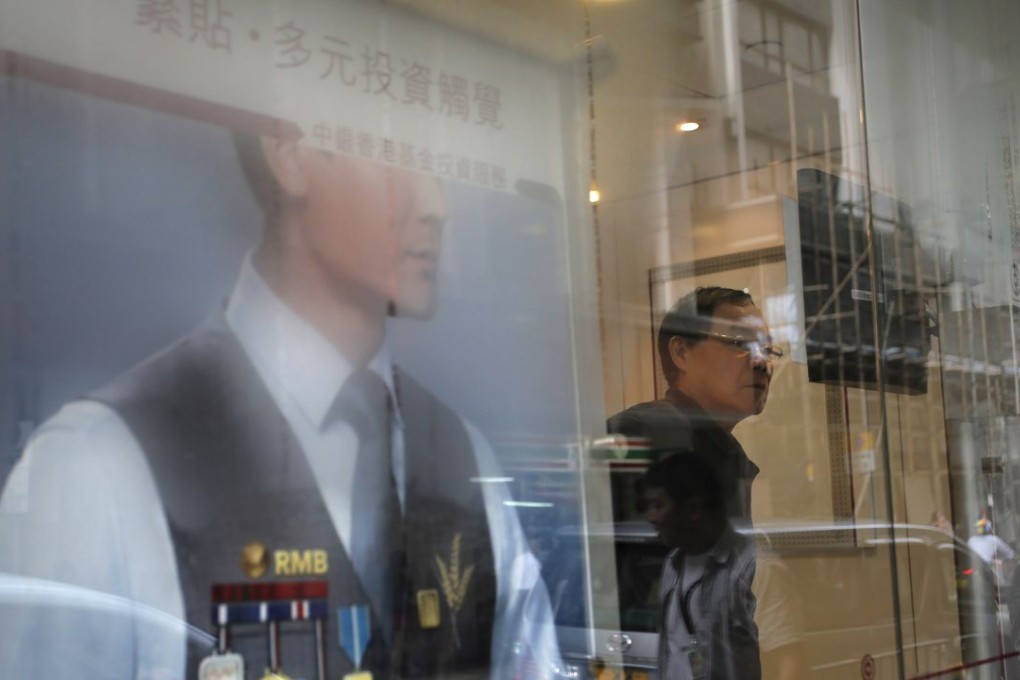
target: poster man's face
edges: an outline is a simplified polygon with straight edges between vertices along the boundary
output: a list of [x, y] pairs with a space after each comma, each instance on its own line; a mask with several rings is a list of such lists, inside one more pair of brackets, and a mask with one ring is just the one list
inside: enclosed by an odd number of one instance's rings
[[301, 185], [293, 213], [296, 217], [293, 227], [300, 230], [299, 244], [307, 251], [304, 256], [315, 262], [337, 294], [375, 300], [392, 306], [398, 315], [420, 318], [431, 317], [436, 305], [436, 282], [443, 226], [448, 218], [445, 197], [440, 181], [432, 176], [347, 156], [329, 154], [303, 147], [299, 152]]

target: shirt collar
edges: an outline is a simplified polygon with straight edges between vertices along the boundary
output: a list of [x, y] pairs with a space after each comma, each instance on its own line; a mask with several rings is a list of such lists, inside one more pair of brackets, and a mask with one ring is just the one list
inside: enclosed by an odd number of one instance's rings
[[[322, 426], [330, 409], [353, 368], [343, 355], [316, 329], [293, 311], [275, 294], [253, 265], [250, 253], [245, 259], [226, 308], [226, 321], [278, 402], [283, 395], [290, 399], [317, 428]], [[385, 342], [369, 363], [368, 369], [376, 373], [387, 386], [394, 409], [394, 418], [399, 427], [402, 423], [392, 364], [387, 347]]]

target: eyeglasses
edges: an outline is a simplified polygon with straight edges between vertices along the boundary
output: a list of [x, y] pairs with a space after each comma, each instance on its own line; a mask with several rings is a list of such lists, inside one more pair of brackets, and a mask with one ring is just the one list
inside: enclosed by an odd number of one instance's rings
[[761, 354], [766, 360], [773, 361], [781, 360], [785, 356], [785, 352], [777, 346], [767, 342], [763, 342], [759, 339], [750, 339], [746, 337], [740, 337], [714, 332], [705, 331], [698, 334], [699, 336], [715, 340], [734, 347], [742, 355], [748, 355], [756, 352]]

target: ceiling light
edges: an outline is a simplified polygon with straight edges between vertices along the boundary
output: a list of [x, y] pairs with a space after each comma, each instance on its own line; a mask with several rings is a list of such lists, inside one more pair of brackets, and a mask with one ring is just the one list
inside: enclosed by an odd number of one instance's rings
[[589, 199], [590, 203], [595, 204], [599, 202], [600, 198], [600, 193], [596, 185], [592, 183], [589, 194]]
[[691, 120], [687, 120], [676, 123], [675, 129], [679, 132], [692, 132], [697, 130], [701, 127], [701, 123]]

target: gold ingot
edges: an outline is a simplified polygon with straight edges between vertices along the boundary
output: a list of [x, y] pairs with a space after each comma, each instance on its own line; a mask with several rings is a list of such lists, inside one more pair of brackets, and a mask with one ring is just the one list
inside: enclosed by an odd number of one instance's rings
[[440, 624], [440, 601], [438, 589], [427, 589], [416, 592], [419, 621], [421, 629], [431, 629], [438, 628]]
[[249, 578], [258, 578], [265, 574], [268, 568], [269, 562], [270, 552], [262, 542], [254, 541], [246, 544], [242, 547], [241, 556], [241, 569]]

